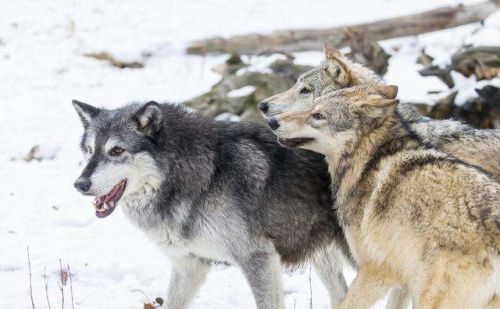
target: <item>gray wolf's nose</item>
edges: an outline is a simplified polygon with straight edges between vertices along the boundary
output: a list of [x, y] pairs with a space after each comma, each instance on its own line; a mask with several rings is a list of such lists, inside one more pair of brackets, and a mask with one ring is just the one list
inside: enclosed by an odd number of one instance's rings
[[257, 107], [258, 107], [258, 109], [264, 113], [266, 113], [267, 112], [269, 108], [269, 104], [266, 102], [260, 102]]
[[91, 184], [90, 180], [86, 178], [79, 178], [75, 181], [74, 186], [78, 191], [82, 193], [86, 193], [89, 191]]
[[280, 126], [276, 118], [272, 117], [274, 118], [271, 118], [268, 122], [268, 123], [272, 130], [276, 130]]

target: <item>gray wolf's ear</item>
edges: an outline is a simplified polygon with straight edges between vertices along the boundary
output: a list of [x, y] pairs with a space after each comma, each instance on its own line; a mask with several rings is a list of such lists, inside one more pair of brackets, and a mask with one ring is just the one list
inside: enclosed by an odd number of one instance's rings
[[325, 69], [327, 73], [335, 82], [344, 87], [348, 86], [350, 84], [351, 80], [350, 72], [348, 68], [348, 64], [344, 55], [339, 51], [333, 48], [329, 45], [325, 43], [324, 49], [325, 57], [327, 61], [327, 65]]
[[158, 132], [161, 128], [162, 120], [162, 112], [160, 106], [157, 102], [153, 101], [148, 101], [150, 102], [145, 103], [134, 116], [135, 122], [136, 120], [138, 130], [146, 135], [151, 136]]
[[77, 101], [78, 100], [72, 100], [72, 103], [81, 120], [84, 127], [87, 127], [90, 123], [93, 118], [94, 118], [99, 114], [100, 110], [97, 108], [85, 103]]
[[397, 95], [398, 91], [398, 87], [394, 85], [379, 85], [378, 87], [377, 85], [377, 90], [381, 95], [387, 99], [395, 99]]

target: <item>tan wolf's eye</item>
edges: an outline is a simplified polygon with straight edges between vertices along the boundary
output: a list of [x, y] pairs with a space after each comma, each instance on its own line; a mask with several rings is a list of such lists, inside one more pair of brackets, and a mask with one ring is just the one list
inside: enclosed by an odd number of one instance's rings
[[121, 155], [124, 151], [124, 149], [120, 147], [116, 146], [114, 147], [109, 151], [109, 155], [112, 156], [117, 156]]
[[300, 94], [308, 94], [312, 92], [312, 90], [308, 88], [305, 87], [300, 90]]
[[325, 116], [323, 114], [319, 113], [315, 113], [312, 115], [313, 119], [317, 120], [321, 120], [325, 119]]

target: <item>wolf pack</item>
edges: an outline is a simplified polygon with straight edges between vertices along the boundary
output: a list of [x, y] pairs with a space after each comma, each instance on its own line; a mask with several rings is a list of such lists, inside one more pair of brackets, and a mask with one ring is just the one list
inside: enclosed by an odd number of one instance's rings
[[[339, 51], [325, 45], [325, 58], [320, 65], [301, 75], [294, 86], [259, 103], [258, 108], [267, 120], [269, 127], [251, 123], [216, 121], [177, 104], [150, 102], [129, 104], [116, 109], [105, 109], [74, 100], [73, 104], [85, 129], [79, 146], [87, 158], [87, 163], [74, 185], [80, 193], [93, 197], [96, 217], [109, 217], [117, 207], [167, 255], [171, 263], [170, 279], [162, 308], [179, 309], [188, 307], [214, 264], [239, 266], [250, 287], [258, 309], [285, 309], [281, 273], [283, 267], [296, 267], [310, 262], [328, 291], [332, 308], [369, 308], [389, 293], [386, 308], [500, 308], [500, 130], [479, 130], [454, 120], [433, 120], [419, 114], [412, 105], [398, 101], [398, 87], [387, 84], [371, 70], [350, 60]], [[348, 286], [344, 277], [345, 265], [357, 270], [355, 280]]]

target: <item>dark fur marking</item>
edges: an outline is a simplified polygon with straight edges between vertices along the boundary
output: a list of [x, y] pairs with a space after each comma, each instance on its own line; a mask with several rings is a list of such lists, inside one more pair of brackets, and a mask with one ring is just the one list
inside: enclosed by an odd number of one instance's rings
[[425, 149], [430, 149], [434, 146], [430, 144], [425, 142], [423, 138], [410, 127], [408, 122], [406, 120], [397, 109], [394, 114], [396, 118], [401, 125], [403, 129], [407, 132], [408, 136], [418, 142], [419, 145]]

